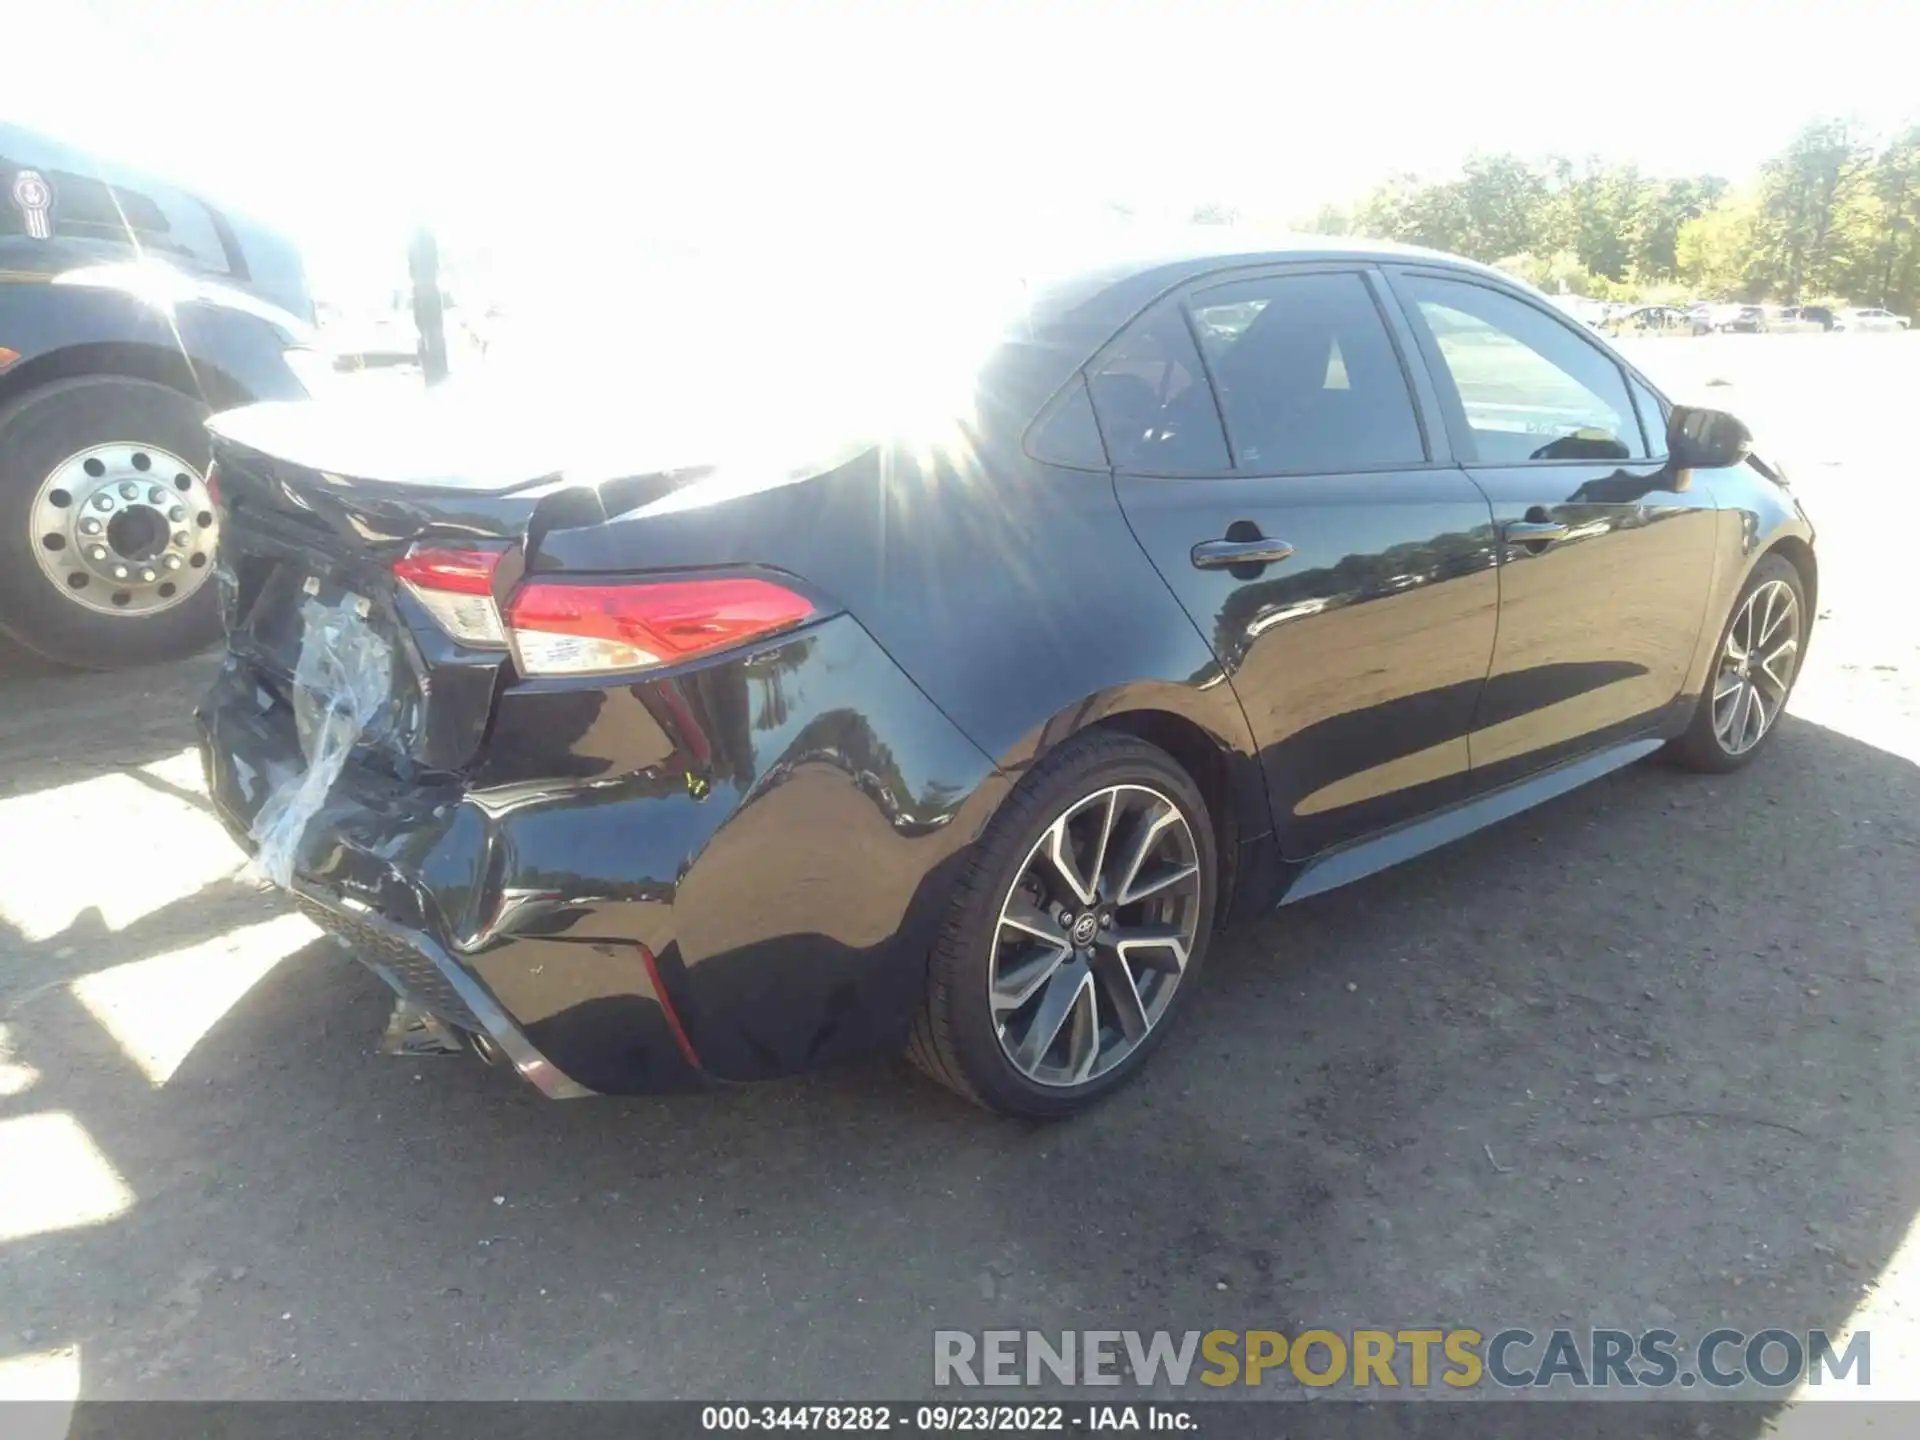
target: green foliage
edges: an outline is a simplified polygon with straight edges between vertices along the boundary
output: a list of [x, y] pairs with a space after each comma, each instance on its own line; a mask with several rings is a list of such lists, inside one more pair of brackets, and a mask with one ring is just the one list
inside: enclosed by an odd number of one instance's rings
[[1874, 156], [1845, 121], [1819, 121], [1805, 127], [1781, 154], [1763, 164], [1754, 218], [1752, 274], [1764, 285], [1793, 300], [1810, 284], [1821, 285], [1854, 273], [1875, 238], [1877, 204], [1872, 175]]
[[1651, 178], [1633, 166], [1555, 157], [1536, 164], [1507, 153], [1471, 156], [1457, 179], [1428, 184], [1409, 174], [1392, 177], [1352, 207], [1325, 206], [1305, 227], [1317, 233], [1355, 233], [1427, 246], [1496, 264], [1551, 293], [1666, 302], [1692, 297], [1805, 303], [1842, 296], [1848, 303], [1883, 304], [1910, 315], [1920, 301], [1920, 125], [1911, 126], [1877, 148], [1850, 120], [1820, 119], [1809, 124], [1743, 188], [1715, 175]]
[[1877, 157], [1871, 179], [1877, 208], [1877, 232], [1863, 261], [1867, 273], [1856, 277], [1855, 292], [1908, 314], [1920, 296], [1920, 125], [1912, 125], [1891, 139]]
[[1587, 270], [1576, 252], [1568, 249], [1542, 257], [1527, 251], [1495, 262], [1498, 267], [1550, 294], [1567, 293], [1594, 298], [1607, 298], [1595, 285], [1604, 283]]
[[1718, 299], [1749, 298], [1754, 287], [1753, 277], [1757, 264], [1754, 206], [1746, 195], [1724, 198], [1713, 209], [1683, 223], [1677, 232], [1675, 273], [1700, 295]]

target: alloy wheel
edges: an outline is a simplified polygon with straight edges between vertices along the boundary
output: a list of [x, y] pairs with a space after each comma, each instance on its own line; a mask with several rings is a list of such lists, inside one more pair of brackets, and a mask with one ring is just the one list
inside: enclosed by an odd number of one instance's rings
[[1167, 1012], [1195, 945], [1202, 901], [1199, 853], [1188, 821], [1173, 800], [1147, 785], [1123, 784], [1104, 788], [1076, 802], [1052, 822], [1032, 846], [1002, 906], [993, 937], [987, 997], [1003, 1053], [1021, 1075], [1041, 1086], [1070, 1087], [1094, 1080], [1128, 1058]]
[[1729, 628], [1717, 671], [1712, 698], [1714, 736], [1722, 750], [1731, 757], [1749, 751], [1769, 732], [1783, 708], [1796, 671], [1801, 631], [1798, 601], [1790, 585], [1779, 579], [1760, 584], [1744, 601]]
[[172, 453], [151, 445], [116, 443], [88, 447], [57, 465], [41, 483], [28, 513], [33, 551], [44, 575], [74, 602], [92, 611], [115, 615], [152, 614], [175, 607], [196, 592], [208, 579], [218, 535], [217, 512], [200, 469]]

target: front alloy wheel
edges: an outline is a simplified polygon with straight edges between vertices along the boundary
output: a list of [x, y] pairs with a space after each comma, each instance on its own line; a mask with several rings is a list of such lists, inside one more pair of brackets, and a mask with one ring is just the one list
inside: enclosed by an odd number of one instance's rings
[[1747, 764], [1777, 728], [1805, 654], [1811, 620], [1802, 574], [1778, 553], [1766, 555], [1755, 566], [1734, 605], [1723, 630], [1713, 669], [1687, 728], [1669, 747], [1670, 758], [1684, 767], [1711, 773], [1725, 773]]
[[1205, 799], [1187, 772], [1169, 754], [1131, 735], [1095, 729], [1060, 746], [1033, 768], [992, 817], [957, 885], [929, 962], [927, 994], [907, 1052], [917, 1066], [967, 1098], [1005, 1114], [1055, 1119], [1086, 1107], [1131, 1078], [1168, 1031], [1204, 959], [1217, 894], [1216, 842]]
[[1736, 612], [1723, 646], [1712, 697], [1714, 737], [1728, 756], [1739, 756], [1752, 749], [1768, 733], [1786, 703], [1797, 661], [1800, 627], [1798, 599], [1786, 580], [1772, 579], [1752, 589]]

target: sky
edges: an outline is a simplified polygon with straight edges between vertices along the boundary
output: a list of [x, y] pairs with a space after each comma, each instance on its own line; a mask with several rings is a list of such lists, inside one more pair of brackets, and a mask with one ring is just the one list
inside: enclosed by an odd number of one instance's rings
[[1006, 215], [1036, 218], [1115, 202], [1168, 214], [1215, 202], [1263, 219], [1299, 218], [1401, 171], [1443, 177], [1474, 149], [1605, 156], [1659, 175], [1710, 171], [1742, 177], [1813, 114], [1850, 114], [1879, 129], [1918, 117], [1904, 5], [1890, 0], [1703, 0], [1523, 5], [1505, 0], [1290, 5], [1223, 0], [718, 0], [618, 4], [589, 0], [19, 0], [28, 17], [13, 16], [0, 113], [190, 183], [297, 233], [317, 272], [383, 263], [408, 225], [428, 220], [467, 244], [480, 235], [548, 263], [562, 243], [571, 262], [597, 241], [609, 261], [688, 232], [730, 228], [825, 244], [858, 232], [939, 232]]

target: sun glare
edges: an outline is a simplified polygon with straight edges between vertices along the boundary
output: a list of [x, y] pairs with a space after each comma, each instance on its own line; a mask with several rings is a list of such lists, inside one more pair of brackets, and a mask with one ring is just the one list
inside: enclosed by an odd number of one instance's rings
[[318, 936], [314, 925], [298, 915], [285, 915], [259, 923], [240, 927], [201, 944], [120, 965], [82, 977], [69, 986], [73, 994], [155, 1088], [165, 1085], [199, 1042], [280, 961]]
[[71, 1423], [70, 1404], [79, 1398], [81, 1370], [79, 1345], [73, 1345], [42, 1351], [0, 1356], [0, 1404], [24, 1404], [28, 1401], [47, 1408], [21, 1409], [9, 1415], [7, 1425], [8, 1440], [64, 1440]]
[[7, 1024], [0, 1024], [0, 1098], [10, 1098], [26, 1093], [42, 1078], [38, 1070], [18, 1057], [11, 1029]]
[[0, 1188], [0, 1243], [37, 1235], [99, 1225], [125, 1214], [136, 1203], [134, 1194], [78, 1120], [68, 1112], [42, 1112], [0, 1120], [0, 1173], [8, 1179]]
[[[199, 787], [196, 765], [171, 756], [143, 770], [161, 784], [149, 785], [133, 774], [106, 774], [0, 801], [0, 850], [9, 857], [9, 882], [0, 893], [0, 920], [17, 928], [29, 943], [59, 936], [94, 911], [101, 929], [115, 931], [239, 870], [241, 856], [220, 826], [185, 790]], [[115, 817], [112, 826], [101, 826], [103, 814]], [[164, 848], [154, 842], [164, 834]]]

